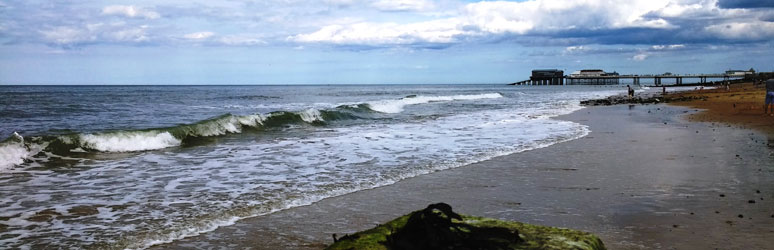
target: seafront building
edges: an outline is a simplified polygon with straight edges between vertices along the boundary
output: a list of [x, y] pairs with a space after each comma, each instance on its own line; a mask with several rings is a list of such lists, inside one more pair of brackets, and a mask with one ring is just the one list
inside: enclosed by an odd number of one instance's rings
[[726, 75], [738, 77], [743, 77], [747, 78], [755, 75], [755, 71], [751, 69], [749, 70], [728, 70], [726, 71]]
[[539, 69], [533, 70], [529, 81], [533, 82], [535, 86], [536, 85], [564, 85], [564, 71], [556, 69]]
[[619, 84], [619, 78], [615, 77], [620, 75], [616, 72], [606, 72], [600, 69], [585, 69], [574, 72], [567, 77], [567, 85], [615, 85]]

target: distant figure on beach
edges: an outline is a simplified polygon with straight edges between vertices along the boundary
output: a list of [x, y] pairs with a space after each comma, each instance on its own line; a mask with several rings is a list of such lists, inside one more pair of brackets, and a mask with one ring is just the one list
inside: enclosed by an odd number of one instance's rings
[[628, 91], [628, 97], [631, 98], [634, 96], [634, 90], [629, 86], [631, 85], [627, 85]]
[[766, 95], [764, 109], [764, 113], [772, 113], [773, 116], [774, 114], [774, 79], [770, 79], [766, 81]]
[[662, 86], [662, 95], [665, 95], [666, 93], [666, 87], [664, 86]]

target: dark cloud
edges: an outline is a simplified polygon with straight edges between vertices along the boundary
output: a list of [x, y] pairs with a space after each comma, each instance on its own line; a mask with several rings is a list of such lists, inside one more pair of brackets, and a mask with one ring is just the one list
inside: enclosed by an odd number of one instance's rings
[[774, 8], [774, 0], [719, 0], [717, 4], [721, 8]]

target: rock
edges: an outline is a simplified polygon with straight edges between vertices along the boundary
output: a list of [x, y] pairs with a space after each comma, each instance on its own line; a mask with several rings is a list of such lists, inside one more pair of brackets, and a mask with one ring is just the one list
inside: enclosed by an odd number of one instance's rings
[[86, 205], [82, 205], [80, 206], [76, 206], [69, 209], [68, 208], [68, 213], [75, 216], [85, 216], [97, 214], [99, 213], [96, 207]]
[[54, 218], [54, 217], [61, 216], [60, 212], [59, 214], [55, 209], [46, 209], [36, 213], [35, 215], [28, 218], [27, 219], [28, 221], [39, 222], [43, 222], [48, 221]]
[[596, 236], [589, 233], [568, 229], [540, 226], [458, 214], [452, 211], [451, 206], [444, 203], [431, 204], [426, 208], [400, 217], [371, 229], [336, 239], [327, 249], [473, 249], [605, 249], [603, 242]]

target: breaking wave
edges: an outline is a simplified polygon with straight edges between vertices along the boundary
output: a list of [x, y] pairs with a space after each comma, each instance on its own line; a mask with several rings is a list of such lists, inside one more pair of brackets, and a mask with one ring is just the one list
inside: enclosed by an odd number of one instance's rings
[[33, 155], [37, 154], [41, 149], [40, 145], [26, 145], [22, 136], [15, 132], [14, 132], [11, 137], [0, 143], [0, 170], [4, 170], [23, 163], [27, 159]]
[[60, 155], [67, 155], [72, 153], [95, 152], [105, 152], [109, 153], [157, 150], [185, 145], [187, 141], [199, 138], [241, 133], [246, 129], [261, 129], [275, 127], [282, 127], [294, 124], [306, 124], [316, 126], [325, 126], [329, 121], [342, 120], [369, 119], [375, 117], [379, 113], [386, 114], [402, 112], [405, 106], [426, 103], [447, 101], [501, 98], [502, 94], [496, 93], [443, 96], [420, 96], [412, 95], [400, 99], [384, 100], [340, 106], [329, 110], [308, 109], [294, 112], [284, 111], [277, 111], [266, 114], [240, 115], [226, 114], [194, 123], [180, 125], [172, 127], [135, 130], [126, 130], [91, 133], [80, 133], [51, 136], [32, 136], [27, 140], [17, 133], [0, 143], [0, 170], [6, 169], [22, 164], [31, 157], [43, 151], [51, 152]]
[[257, 129], [283, 126], [296, 123], [306, 123], [312, 125], [324, 125], [327, 118], [331, 120], [355, 117], [350, 114], [339, 114], [335, 111], [322, 111], [311, 109], [305, 111], [293, 112], [278, 111], [266, 115], [260, 114], [242, 116], [227, 114], [195, 123], [181, 125], [173, 127], [137, 130], [129, 130], [94, 133], [81, 133], [52, 136], [32, 136], [27, 139], [15, 132], [11, 137], [0, 143], [0, 170], [8, 169], [16, 165], [24, 164], [25, 160], [43, 151], [52, 152], [61, 155], [86, 152], [131, 152], [156, 150], [184, 145], [188, 141], [196, 138], [218, 136], [239, 133], [246, 129]]
[[433, 102], [464, 100], [491, 99], [500, 98], [504, 97], [499, 93], [487, 93], [485, 94], [462, 95], [444, 96], [410, 96], [396, 100], [385, 100], [369, 102], [367, 104], [370, 109], [384, 113], [398, 113], [402, 112], [405, 106], [410, 105], [421, 104]]

